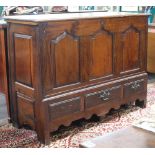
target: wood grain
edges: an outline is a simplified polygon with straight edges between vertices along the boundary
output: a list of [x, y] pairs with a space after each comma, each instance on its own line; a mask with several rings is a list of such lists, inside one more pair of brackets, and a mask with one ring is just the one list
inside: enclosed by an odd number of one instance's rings
[[0, 93], [2, 93], [5, 97], [7, 108], [9, 118], [10, 116], [10, 111], [9, 96], [9, 92], [8, 77], [8, 73], [9, 75], [7, 67], [8, 66], [7, 63], [8, 65], [7, 50], [7, 43], [6, 28], [7, 27], [6, 23], [1, 25], [0, 26]]
[[[8, 17], [9, 25], [8, 24], [9, 56], [9, 68], [10, 74], [9, 76], [10, 84], [12, 115], [13, 124], [20, 126], [27, 125], [36, 130], [39, 140], [44, 143], [49, 144], [50, 140], [50, 132], [57, 130], [62, 125], [69, 126], [71, 122], [81, 118], [89, 118], [94, 114], [100, 116], [105, 115], [112, 108], [117, 109], [123, 104], [130, 103], [134, 103], [138, 106], [142, 107], [146, 107], [147, 83], [146, 63], [147, 23], [147, 15], [127, 15], [123, 16], [117, 15], [112, 17], [99, 14], [95, 14], [89, 17], [85, 14], [81, 14], [82, 17], [73, 18], [74, 14], [71, 18], [65, 18], [61, 20], [63, 16], [59, 19], [55, 16], [55, 19], [49, 19], [54, 16], [52, 14], [47, 21], [46, 16], [36, 16], [26, 20], [27, 17]], [[37, 22], [36, 26], [31, 24]], [[45, 17], [44, 20], [38, 17]], [[11, 20], [19, 21], [17, 23]]]

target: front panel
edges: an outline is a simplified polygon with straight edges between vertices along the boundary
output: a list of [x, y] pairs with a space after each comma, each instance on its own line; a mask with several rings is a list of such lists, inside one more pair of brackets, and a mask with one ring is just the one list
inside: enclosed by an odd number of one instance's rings
[[51, 22], [47, 23], [44, 29], [44, 42], [43, 65], [43, 91], [45, 96], [49, 96], [55, 93], [63, 92], [79, 88], [79, 87], [102, 82], [106, 80], [110, 80], [115, 77], [116, 78], [127, 75], [139, 72], [144, 71], [145, 61], [143, 64], [142, 62], [145, 58], [145, 38], [146, 40], [145, 31], [145, 20], [147, 19], [142, 17], [138, 19], [139, 23], [137, 23], [135, 17], [128, 17], [120, 18], [120, 17], [116, 19], [114, 18], [104, 18], [88, 20], [76, 20]]
[[129, 72], [136, 71], [140, 70], [140, 51], [141, 53], [140, 48], [140, 32], [134, 27], [130, 27], [122, 33], [122, 63], [123, 61], [122, 66], [122, 75], [125, 72]]
[[[85, 86], [92, 82], [92, 83], [97, 80], [101, 81], [105, 79], [111, 78], [115, 75], [114, 62], [114, 51], [113, 47], [114, 41], [114, 34], [109, 30], [104, 29], [103, 26], [102, 20], [98, 20], [94, 19], [95, 20], [86, 20], [72, 21], [68, 21], [66, 26], [66, 21], [56, 22], [50, 22], [46, 25], [44, 29], [45, 35], [44, 41], [45, 47], [44, 45], [43, 62], [43, 73], [44, 95], [52, 95], [53, 93], [64, 92], [71, 89], [76, 89], [83, 84]], [[53, 27], [53, 29], [50, 28]]]
[[79, 82], [79, 69], [80, 65], [79, 58], [79, 43], [78, 38], [71, 36], [71, 35], [64, 32], [51, 41], [51, 56], [52, 54], [51, 60], [53, 63], [53, 77], [54, 81], [53, 86], [55, 88]]
[[103, 30], [98, 32], [91, 37], [90, 38], [90, 70], [89, 77], [91, 81], [91, 79], [104, 78], [106, 76], [112, 75], [113, 73], [113, 37], [112, 33], [111, 33], [107, 31]]

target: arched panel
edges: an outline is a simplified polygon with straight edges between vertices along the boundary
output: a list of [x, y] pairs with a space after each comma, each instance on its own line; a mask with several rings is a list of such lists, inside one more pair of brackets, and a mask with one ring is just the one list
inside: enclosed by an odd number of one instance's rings
[[123, 72], [125, 71], [129, 71], [134, 70], [139, 68], [140, 62], [139, 63], [140, 59], [140, 33], [137, 29], [132, 26], [127, 29], [127, 30], [123, 32], [123, 59], [122, 68]]
[[54, 87], [64, 86], [67, 85], [79, 82], [79, 60], [79, 43], [78, 38], [74, 37], [69, 34], [65, 32], [63, 34], [59, 35], [56, 39], [52, 40], [51, 45], [52, 43], [51, 48], [53, 57], [52, 58], [53, 64], [54, 82]]
[[91, 58], [90, 73], [90, 77], [91, 79], [98, 78], [110, 75], [113, 73], [113, 39], [112, 34], [106, 31], [100, 31], [91, 38]]

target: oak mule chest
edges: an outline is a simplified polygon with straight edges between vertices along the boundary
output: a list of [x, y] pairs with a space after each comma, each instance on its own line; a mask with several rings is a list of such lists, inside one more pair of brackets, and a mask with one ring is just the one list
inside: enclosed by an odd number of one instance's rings
[[6, 17], [8, 25], [9, 65], [10, 73], [9, 78], [11, 88], [10, 90], [12, 121], [16, 126], [20, 127], [25, 125], [29, 126], [37, 132], [40, 141], [47, 144], [50, 142], [50, 132], [57, 130], [60, 125], [68, 126], [73, 121], [82, 118], [89, 118], [94, 114], [99, 116], [104, 115], [112, 108], [119, 108], [121, 104], [125, 104], [131, 102], [145, 108], [147, 91], [147, 77], [146, 68], [147, 30], [148, 26], [147, 21], [147, 15], [143, 14], [126, 14], [122, 13], [116, 14], [111, 14], [98, 12], [94, 13], [71, 13], [43, 15], [30, 15]]

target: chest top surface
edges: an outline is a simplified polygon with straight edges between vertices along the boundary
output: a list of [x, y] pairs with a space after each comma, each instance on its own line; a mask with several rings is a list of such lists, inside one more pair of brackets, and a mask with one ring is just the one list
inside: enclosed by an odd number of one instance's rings
[[48, 21], [55, 21], [70, 20], [83, 19], [87, 19], [104, 18], [112, 18], [119, 17], [136, 16], [148, 16], [148, 14], [140, 13], [127, 13], [121, 12], [117, 13], [113, 12], [112, 13], [106, 12], [87, 12], [85, 13], [66, 13], [50, 14], [34, 15], [24, 15], [14, 16], [10, 16], [4, 17], [4, 19], [10, 22], [17, 21], [33, 22], [36, 23]]

